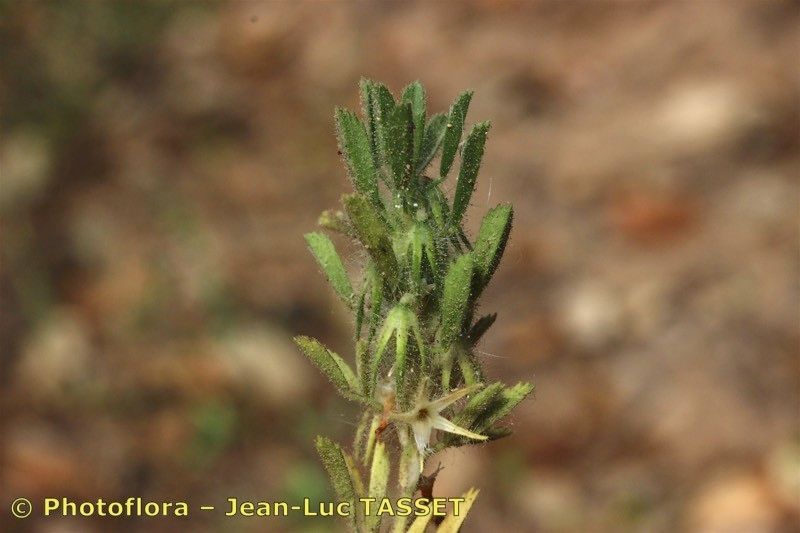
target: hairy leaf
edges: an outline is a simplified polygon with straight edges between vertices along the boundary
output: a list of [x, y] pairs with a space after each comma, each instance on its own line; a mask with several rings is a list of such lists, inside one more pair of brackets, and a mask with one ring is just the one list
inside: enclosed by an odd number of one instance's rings
[[375, 444], [377, 440], [376, 436], [376, 432], [380, 424], [381, 419], [381, 415], [373, 415], [371, 421], [366, 437], [367, 437], [363, 459], [364, 466], [368, 465], [371, 459]]
[[325, 234], [317, 232], [305, 234], [305, 238], [309, 247], [325, 274], [331, 285], [342, 300], [349, 306], [353, 306], [353, 289], [349, 278], [346, 272], [343, 264], [332, 242]]
[[366, 286], [360, 291], [356, 306], [355, 328], [355, 338], [357, 342], [361, 337], [361, 333], [365, 314], [366, 292]]
[[425, 128], [423, 138], [417, 161], [417, 172], [422, 173], [428, 166], [435, 156], [442, 144], [443, 139], [448, 119], [448, 115], [444, 113], [438, 113], [430, 118]]
[[294, 341], [306, 355], [326, 376], [343, 396], [350, 399], [361, 400], [358, 380], [350, 367], [340, 356], [327, 348], [316, 339], [305, 336], [296, 336]]
[[360, 389], [365, 396], [370, 396], [371, 390], [369, 385], [370, 365], [369, 344], [362, 339], [356, 341], [356, 359], [357, 373]]
[[533, 384], [520, 382], [513, 386], [505, 388], [501, 395], [501, 401], [489, 412], [483, 413], [480, 418], [480, 432], [489, 429], [492, 425], [505, 417], [534, 390]]
[[394, 187], [397, 190], [402, 190], [408, 186], [411, 175], [411, 169], [413, 145], [411, 104], [406, 103], [397, 106], [382, 119], [381, 138], [381, 144], [385, 160], [392, 174]]
[[[355, 504], [358, 497], [358, 492], [351, 475], [345, 453], [340, 446], [328, 438], [323, 436], [316, 437], [316, 449], [328, 474], [338, 501], [343, 502], [349, 502], [352, 509], [355, 509]], [[354, 527], [356, 523], [354, 513], [350, 518]]]
[[477, 177], [484, 151], [487, 133], [490, 127], [490, 122], [484, 122], [475, 125], [467, 138], [463, 149], [461, 166], [459, 172], [451, 215], [451, 223], [455, 226], [459, 225], [468, 207], [474, 190]]
[[[372, 111], [374, 117], [375, 133], [375, 142], [377, 150], [378, 160], [378, 167], [384, 165], [389, 166], [389, 159], [385, 151], [385, 145], [384, 140], [390, 138], [387, 129], [389, 118], [396, 106], [395, 100], [388, 88], [384, 85], [373, 81], [370, 86]], [[394, 184], [392, 176], [384, 173], [381, 175], [387, 179], [387, 185], [393, 188]]]
[[446, 177], [454, 161], [457, 149], [461, 139], [465, 120], [468, 109], [473, 93], [471, 90], [460, 94], [450, 109], [442, 143], [442, 155], [440, 165], [440, 177]]
[[[460, 413], [454, 418], [454, 423], [469, 428], [473, 431], [495, 438], [499, 438], [508, 434], [501, 428], [491, 427], [509, 414], [511, 410], [515, 407], [533, 391], [533, 385], [526, 383], [519, 383], [511, 387], [506, 387], [501, 383], [493, 383], [482, 390], [471, 399]], [[443, 440], [444, 446], [456, 446], [468, 444], [473, 444], [470, 440], [448, 435]]]
[[359, 83], [361, 107], [365, 122], [365, 127], [370, 143], [370, 147], [375, 167], [379, 166], [380, 162], [377, 142], [377, 133], [376, 128], [377, 123], [375, 111], [375, 82], [366, 78], [361, 78]]
[[467, 404], [454, 420], [457, 425], [468, 428], [475, 428], [476, 421], [480, 419], [484, 414], [493, 410], [498, 398], [502, 395], [504, 386], [501, 382], [496, 382], [485, 387], [476, 394], [470, 398]]
[[493, 313], [488, 315], [483, 316], [474, 323], [469, 332], [468, 337], [469, 344], [473, 346], [477, 344], [486, 332], [493, 324], [497, 317], [497, 313]]
[[501, 259], [511, 231], [513, 218], [513, 207], [509, 204], [501, 204], [489, 211], [482, 221], [474, 248], [475, 264], [479, 277], [478, 289], [482, 290], [489, 282]]
[[364, 196], [356, 194], [343, 196], [343, 201], [346, 211], [359, 238], [378, 268], [380, 277], [391, 289], [395, 285], [397, 270], [397, 262], [391, 244], [389, 229], [377, 210]]
[[376, 203], [380, 203], [377, 174], [371, 149], [369, 136], [364, 126], [354, 113], [337, 107], [336, 112], [336, 128], [339, 147], [356, 190], [362, 193]]
[[419, 81], [415, 81], [407, 86], [403, 92], [401, 100], [404, 103], [409, 103], [411, 107], [412, 120], [413, 126], [413, 162], [416, 163], [419, 159], [420, 153], [425, 131], [426, 107], [426, 96], [424, 88]]
[[460, 334], [465, 315], [470, 298], [471, 282], [473, 271], [473, 259], [471, 254], [467, 253], [460, 256], [451, 264], [445, 277], [441, 306], [441, 317], [440, 340], [443, 346], [448, 347]]

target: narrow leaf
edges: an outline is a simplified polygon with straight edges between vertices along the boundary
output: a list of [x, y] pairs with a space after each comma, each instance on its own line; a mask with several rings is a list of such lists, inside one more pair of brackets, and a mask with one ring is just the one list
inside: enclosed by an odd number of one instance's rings
[[308, 357], [333, 384], [342, 395], [349, 399], [360, 400], [359, 383], [350, 367], [340, 356], [328, 349], [317, 340], [306, 336], [296, 336], [294, 341]]
[[368, 429], [371, 417], [369, 411], [363, 411], [355, 432], [353, 446], [353, 453], [355, 458], [358, 459], [362, 457], [366, 442], [365, 436]]
[[447, 200], [441, 190], [437, 185], [429, 188], [427, 196], [428, 202], [433, 216], [433, 220], [440, 230], [444, 230], [446, 226], [449, 215], [449, 206]]
[[461, 139], [465, 120], [467, 112], [473, 93], [472, 91], [466, 91], [460, 95], [450, 109], [442, 143], [442, 155], [440, 165], [440, 177], [446, 177], [454, 161], [456, 152]]
[[360, 291], [356, 307], [355, 328], [355, 338], [357, 342], [361, 338], [361, 334], [365, 313], [366, 287], [365, 287]]
[[[355, 504], [358, 494], [352, 478], [348, 466], [345, 453], [339, 445], [326, 437], [322, 436], [318, 436], [316, 440], [316, 449], [328, 474], [338, 501], [343, 502], [350, 502], [350, 507], [355, 510]], [[355, 517], [354, 513], [350, 520], [355, 526]]]
[[467, 404], [464, 408], [452, 421], [460, 426], [475, 429], [475, 422], [488, 411], [492, 410], [502, 394], [504, 387], [502, 383], [496, 382], [485, 387], [470, 398]]
[[490, 127], [490, 122], [484, 122], [475, 125], [465, 142], [462, 155], [462, 161], [458, 177], [451, 216], [451, 222], [454, 226], [458, 226], [470, 203], [484, 151], [487, 133]]
[[381, 415], [373, 415], [366, 437], [366, 441], [363, 459], [364, 466], [368, 465], [372, 455], [376, 441], [377, 441], [376, 434], [381, 421]]
[[374, 100], [375, 88], [375, 82], [366, 78], [361, 78], [359, 83], [361, 106], [365, 122], [365, 128], [370, 142], [370, 146], [374, 164], [377, 169], [380, 163], [377, 143], [376, 120]]
[[371, 84], [371, 88], [374, 111], [376, 115], [376, 119], [382, 120], [396, 105], [394, 98], [388, 88], [383, 84], [373, 81]]
[[381, 134], [381, 145], [385, 160], [392, 174], [394, 187], [398, 190], [408, 186], [411, 175], [411, 166], [413, 154], [412, 115], [411, 104], [406, 103], [396, 106], [382, 121], [382, 128], [378, 129]]
[[337, 108], [335, 116], [338, 143], [351, 178], [357, 191], [362, 193], [376, 203], [380, 202], [378, 190], [377, 174], [371, 150], [370, 141], [367, 131], [355, 114], [345, 109]]
[[367, 394], [371, 395], [374, 393], [377, 382], [378, 374], [384, 353], [395, 331], [395, 322], [390, 320], [391, 311], [384, 322], [376, 344], [375, 351], [370, 364], [370, 370]]
[[[494, 383], [481, 391], [472, 398], [461, 412], [454, 418], [453, 422], [469, 428], [473, 431], [495, 438], [499, 438], [508, 434], [501, 428], [491, 427], [506, 416], [523, 400], [533, 391], [533, 385], [526, 383], [519, 383], [511, 387], [505, 387], [500, 383]], [[443, 439], [444, 446], [458, 446], [472, 443], [471, 440], [448, 436]]]
[[364, 395], [370, 395], [370, 368], [368, 343], [361, 339], [356, 342], [356, 354], [357, 372], [360, 389]]
[[448, 114], [440, 113], [431, 117], [425, 128], [422, 144], [420, 148], [417, 160], [417, 172], [422, 173], [428, 166], [435, 156], [442, 144], [443, 139], [448, 119]]
[[[473, 346], [477, 344], [486, 332], [493, 324], [497, 317], [497, 313], [493, 313], [488, 315], [483, 316], [474, 323], [469, 332], [468, 337], [469, 344]], [[479, 269], [480, 267], [476, 265], [476, 269]], [[472, 252], [477, 255], [477, 252]], [[476, 258], [476, 263], [479, 263]]]
[[413, 161], [416, 163], [419, 159], [425, 131], [426, 107], [426, 96], [424, 88], [419, 81], [415, 81], [407, 86], [403, 92], [401, 100], [404, 103], [409, 103], [411, 107], [413, 130]]
[[[387, 125], [389, 117], [396, 105], [394, 98], [388, 88], [384, 85], [373, 81], [369, 87], [371, 96], [372, 114], [374, 118], [374, 134], [378, 164], [378, 169], [383, 165], [388, 165], [388, 158], [384, 148], [384, 139], [388, 138], [387, 129]], [[392, 185], [391, 177], [383, 173], [382, 176], [389, 179], [388, 185]]]
[[440, 343], [447, 348], [460, 334], [464, 318], [470, 298], [471, 282], [473, 271], [473, 259], [471, 254], [467, 253], [460, 256], [451, 264], [445, 277], [441, 308], [442, 323], [440, 330]]
[[371, 261], [368, 267], [368, 276], [371, 288], [370, 299], [369, 329], [366, 343], [371, 344], [373, 338], [379, 324], [380, 320], [383, 301], [383, 284], [374, 264]]
[[494, 273], [502, 257], [511, 231], [513, 218], [513, 210], [511, 204], [501, 204], [489, 211], [482, 221], [474, 248], [475, 264], [479, 277], [479, 290], [486, 286]]
[[353, 194], [342, 197], [348, 215], [359, 239], [365, 247], [379, 269], [379, 277], [387, 282], [390, 287], [394, 287], [394, 278], [397, 272], [397, 263], [391, 244], [388, 227], [374, 206], [362, 195]]
[[513, 433], [510, 428], [502, 427], [496, 427], [485, 430], [483, 434], [487, 436], [489, 441], [496, 440], [509, 436]]
[[[348, 472], [352, 481], [352, 485], [358, 502], [362, 498], [366, 497], [365, 485], [355, 460], [350, 454], [343, 452], [343, 455]], [[352, 513], [349, 518], [356, 526], [356, 531], [364, 522], [364, 514], [362, 505], [351, 506]]]
[[474, 355], [470, 352], [464, 349], [459, 351], [458, 360], [459, 368], [466, 384], [471, 385], [475, 383], [482, 383], [485, 381], [481, 367], [476, 360]]
[[511, 387], [505, 388], [501, 395], [501, 401], [488, 413], [482, 414], [480, 418], [480, 431], [486, 430], [506, 416], [534, 390], [533, 384], [521, 382]]
[[352, 306], [353, 302], [353, 291], [351, 283], [343, 264], [332, 242], [325, 234], [317, 232], [313, 232], [305, 235], [306, 241], [312, 253], [323, 270], [328, 280], [338, 295], [348, 306]]

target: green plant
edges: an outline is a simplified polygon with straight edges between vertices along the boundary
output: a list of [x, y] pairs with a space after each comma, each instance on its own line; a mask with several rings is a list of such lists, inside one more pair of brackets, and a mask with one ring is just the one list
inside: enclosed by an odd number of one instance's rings
[[[352, 111], [336, 109], [335, 118], [340, 151], [356, 192], [342, 197], [343, 211], [325, 211], [320, 218], [319, 225], [358, 240], [368, 256], [359, 285], [355, 289], [332, 242], [325, 234], [317, 232], [305, 235], [309, 247], [338, 296], [355, 315], [355, 369], [315, 339], [299, 336], [294, 340], [344, 397], [362, 404], [364, 410], [350, 454], [326, 437], [317, 437], [317, 449], [330, 476], [337, 499], [354, 504], [350, 524], [355, 531], [380, 531], [382, 516], [364, 513], [359, 498], [413, 497], [417, 490], [430, 497], [433, 477], [422, 476], [425, 460], [442, 449], [505, 437], [511, 431], [497, 424], [534, 389], [525, 382], [509, 387], [499, 382], [485, 385], [485, 376], [474, 349], [497, 315], [475, 316], [477, 302], [499, 264], [511, 230], [513, 209], [504, 203], [486, 213], [474, 242], [468, 238], [461, 224], [473, 193], [490, 124], [486, 122], [475, 124], [462, 143], [463, 130], [472, 92], [462, 92], [448, 112], [426, 117], [426, 94], [419, 81], [406, 86], [398, 102], [383, 84], [362, 78], [360, 91], [364, 123]], [[396, 489], [388, 489], [392, 460], [387, 452], [383, 430], [393, 424], [400, 449], [396, 470]], [[438, 531], [457, 531], [478, 491], [470, 491], [458, 517], [451, 514], [440, 523]], [[431, 516], [411, 519], [395, 516], [391, 531], [424, 531]], [[460, 153], [460, 162], [452, 201], [444, 194], [442, 186]], [[431, 442], [433, 429], [439, 431], [437, 441]], [[430, 168], [438, 154], [438, 168]]]

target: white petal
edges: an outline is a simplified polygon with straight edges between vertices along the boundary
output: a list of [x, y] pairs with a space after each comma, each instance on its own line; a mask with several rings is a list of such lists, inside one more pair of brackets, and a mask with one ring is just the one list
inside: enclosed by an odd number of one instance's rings
[[473, 384], [473, 385], [456, 390], [440, 398], [429, 402], [428, 407], [433, 412], [438, 413], [456, 401], [482, 387], [482, 384]]
[[434, 415], [432, 418], [432, 426], [437, 429], [454, 434], [455, 434], [482, 441], [487, 439], [489, 437], [475, 433], [456, 425], [452, 422], [439, 415]]
[[423, 420], [418, 420], [411, 423], [416, 444], [420, 454], [423, 454], [428, 445], [433, 426], [430, 419]]

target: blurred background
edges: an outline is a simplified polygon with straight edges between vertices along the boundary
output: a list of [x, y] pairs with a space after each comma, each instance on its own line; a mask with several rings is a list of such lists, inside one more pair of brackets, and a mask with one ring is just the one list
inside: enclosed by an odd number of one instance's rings
[[[480, 347], [490, 376], [508, 381], [533, 380], [537, 395], [514, 412], [514, 436], [488, 445], [463, 448], [444, 455], [436, 493], [453, 496], [475, 485], [483, 490], [463, 530], [553, 532], [777, 532], [800, 531], [800, 342], [798, 304], [798, 177], [800, 173], [800, 3], [788, 1], [620, 2], [484, 2], [465, 3], [95, 2], [3, 2], [0, 6], [0, 451], [0, 531], [65, 532], [138, 531], [330, 531], [339, 526], [318, 518], [231, 519], [195, 512], [191, 520], [12, 519], [7, 505], [18, 496], [166, 500], [222, 505], [226, 499], [330, 499], [327, 481], [312, 446], [316, 433], [349, 443], [358, 411], [340, 399], [291, 343], [292, 334], [313, 334], [350, 359], [352, 324], [307, 251], [302, 237], [350, 186], [335, 150], [333, 106], [357, 107], [357, 82], [361, 75], [384, 81], [396, 92], [414, 78], [425, 83], [431, 110], [445, 110], [461, 89], [476, 90], [468, 121], [494, 121], [468, 228], [473, 234], [486, 208], [510, 200], [518, 213], [510, 247], [481, 308], [500, 316]], [[360, 266], [353, 245], [338, 239], [354, 272]]]

